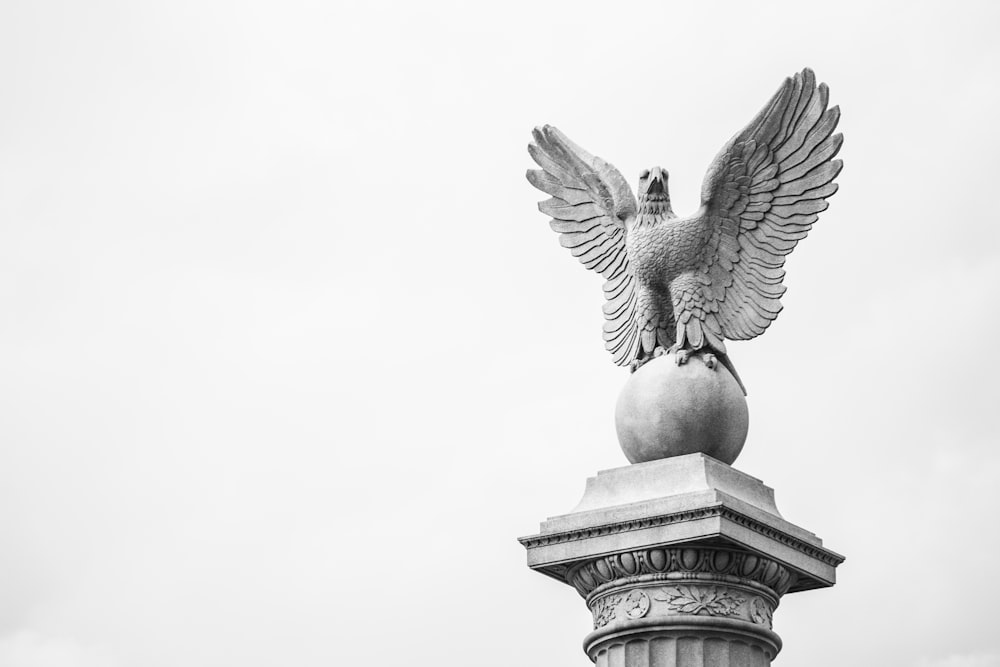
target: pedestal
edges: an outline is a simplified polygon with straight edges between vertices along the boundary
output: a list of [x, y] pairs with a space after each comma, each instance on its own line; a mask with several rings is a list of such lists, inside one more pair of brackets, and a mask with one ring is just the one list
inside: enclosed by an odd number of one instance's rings
[[575, 587], [593, 613], [594, 629], [584, 640], [584, 651], [600, 667], [760, 667], [769, 665], [781, 648], [781, 640], [772, 628], [772, 618], [783, 594], [835, 585], [835, 569], [845, 558], [824, 548], [819, 537], [782, 519], [774, 503], [773, 490], [755, 479], [703, 454], [692, 454], [600, 472], [588, 480], [585, 495], [573, 512], [543, 521], [539, 534], [519, 539], [527, 550], [528, 567]]

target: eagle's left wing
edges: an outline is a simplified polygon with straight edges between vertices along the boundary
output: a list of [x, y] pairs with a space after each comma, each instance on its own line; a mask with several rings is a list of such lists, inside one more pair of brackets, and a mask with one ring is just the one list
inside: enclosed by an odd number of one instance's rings
[[723, 148], [710, 167], [703, 183], [701, 218], [709, 237], [696, 274], [700, 285], [699, 294], [679, 295], [678, 321], [691, 347], [711, 344], [724, 353], [722, 338], [745, 341], [763, 333], [780, 311], [784, 260], [828, 205], [826, 199], [838, 190], [833, 181], [842, 168], [842, 161], [833, 159], [842, 145], [842, 134], [833, 134], [840, 116], [839, 107], [827, 108], [828, 90], [825, 84], [816, 85], [813, 72], [807, 68], [786, 81], [755, 119]]

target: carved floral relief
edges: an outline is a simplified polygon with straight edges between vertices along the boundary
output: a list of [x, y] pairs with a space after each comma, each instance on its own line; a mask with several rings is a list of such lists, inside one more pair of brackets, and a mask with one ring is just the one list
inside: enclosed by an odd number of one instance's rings
[[595, 629], [605, 626], [613, 620], [616, 616], [617, 607], [623, 598], [619, 595], [611, 595], [598, 599], [593, 608]]
[[754, 622], [765, 626], [772, 629], [772, 622], [773, 612], [769, 605], [761, 598], [756, 597], [751, 601], [750, 608], [750, 617]]
[[647, 595], [640, 590], [633, 590], [625, 597], [623, 606], [625, 615], [631, 619], [636, 619], [641, 618], [647, 614], [650, 608], [650, 601]]
[[726, 590], [715, 587], [709, 588], [700, 588], [693, 586], [680, 586], [662, 587], [663, 596], [653, 596], [657, 600], [667, 602], [670, 609], [679, 613], [697, 615], [702, 613], [715, 616], [730, 616], [736, 614], [745, 599], [734, 595]]

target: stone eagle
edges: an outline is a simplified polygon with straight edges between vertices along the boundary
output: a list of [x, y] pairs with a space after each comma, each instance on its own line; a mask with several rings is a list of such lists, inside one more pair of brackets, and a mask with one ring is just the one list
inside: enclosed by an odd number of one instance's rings
[[552, 125], [535, 129], [528, 152], [541, 169], [526, 172], [531, 184], [552, 197], [539, 203], [539, 209], [553, 218], [550, 225], [560, 236], [560, 241], [580, 262], [605, 277], [604, 340], [616, 363], [636, 368], [668, 351], [682, 365], [696, 352], [711, 369], [718, 359], [740, 380], [726, 354], [725, 340], [747, 340], [762, 334], [780, 312], [785, 257], [807, 233], [838, 187], [834, 182], [843, 165], [835, 158], [843, 142], [842, 134], [834, 134], [840, 115], [839, 107], [828, 108], [828, 87], [816, 83], [813, 71], [807, 69], [787, 79], [757, 116], [722, 148], [711, 164], [703, 182], [700, 208], [693, 215], [678, 218], [671, 209], [666, 171], [658, 167], [640, 172], [637, 201], [621, 173], [611, 164], [583, 150]]

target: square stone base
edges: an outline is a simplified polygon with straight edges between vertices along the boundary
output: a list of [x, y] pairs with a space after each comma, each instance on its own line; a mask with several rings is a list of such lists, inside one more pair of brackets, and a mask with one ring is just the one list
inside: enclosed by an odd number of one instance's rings
[[575, 565], [604, 556], [657, 547], [700, 546], [730, 547], [755, 553], [778, 562], [795, 575], [788, 592], [831, 586], [835, 584], [835, 569], [845, 558], [823, 547], [821, 538], [783, 519], [774, 502], [773, 490], [759, 480], [703, 454], [693, 454], [603, 471], [588, 480], [584, 497], [571, 513], [553, 517], [542, 523], [538, 534], [519, 539], [526, 548], [529, 567], [567, 583], [566, 572]]

